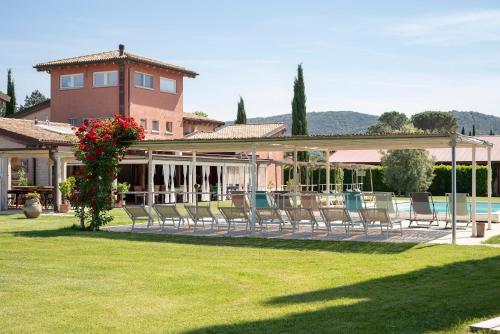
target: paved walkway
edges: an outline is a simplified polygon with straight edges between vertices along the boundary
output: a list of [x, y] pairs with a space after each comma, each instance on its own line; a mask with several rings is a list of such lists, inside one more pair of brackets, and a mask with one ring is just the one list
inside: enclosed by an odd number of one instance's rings
[[[195, 231], [184, 226], [177, 230], [171, 227], [166, 227], [162, 230], [156, 222], [154, 225], [148, 228], [146, 224], [136, 224], [134, 230], [131, 232], [131, 225], [127, 225], [108, 227], [102, 229], [115, 232], [150, 233], [161, 234], [222, 237], [248, 237], [290, 239], [313, 240], [361, 241], [383, 242], [406, 243], [424, 243], [451, 244], [451, 230], [443, 228], [444, 224], [439, 227], [425, 228], [409, 228], [407, 223], [403, 224], [403, 232], [401, 236], [398, 228], [390, 232], [389, 237], [385, 232], [382, 235], [379, 228], [370, 228], [369, 233], [367, 238], [362, 230], [358, 229], [352, 232], [350, 236], [345, 236], [345, 230], [341, 227], [333, 228], [332, 233], [327, 234], [325, 228], [321, 227], [312, 234], [309, 228], [302, 226], [300, 230], [293, 235], [291, 229], [285, 229], [281, 232], [275, 227], [270, 227], [268, 231], [258, 232], [254, 235], [247, 231], [245, 231], [243, 226], [237, 226], [237, 230], [231, 230], [228, 234], [227, 226], [223, 225], [219, 230], [200, 227]], [[486, 245], [482, 242], [495, 235], [500, 235], [500, 224], [492, 224], [492, 230], [486, 231], [486, 238], [471, 238], [471, 228], [465, 230], [461, 229], [457, 230], [457, 244], [462, 245]]]

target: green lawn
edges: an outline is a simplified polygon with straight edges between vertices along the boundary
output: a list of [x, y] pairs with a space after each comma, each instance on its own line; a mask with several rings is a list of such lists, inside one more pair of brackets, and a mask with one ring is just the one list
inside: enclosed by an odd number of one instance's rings
[[485, 242], [485, 243], [490, 244], [500, 244], [500, 235], [498, 235], [493, 237], [492, 237]]
[[[474, 321], [500, 315], [500, 249], [485, 247], [473, 247], [319, 241], [294, 241], [236, 238], [216, 238], [144, 235], [104, 232], [82, 232], [69, 228], [76, 221], [72, 216], [62, 217], [45, 216], [37, 220], [27, 220], [18, 215], [0, 216], [0, 333], [153, 333], [176, 332], [199, 333], [281, 333], [285, 332], [328, 333], [468, 333], [467, 325]], [[127, 220], [117, 209], [117, 224]]]

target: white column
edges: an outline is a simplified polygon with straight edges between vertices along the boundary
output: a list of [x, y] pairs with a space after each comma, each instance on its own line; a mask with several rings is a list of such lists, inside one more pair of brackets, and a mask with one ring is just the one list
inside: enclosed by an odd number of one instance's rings
[[67, 163], [65, 159], [62, 159], [62, 167], [61, 165], [62, 171], [62, 179], [65, 180], [67, 179]]
[[257, 180], [256, 155], [256, 145], [252, 143], [251, 171], [250, 175], [251, 179], [250, 205], [251, 210], [250, 215], [250, 225], [252, 233], [255, 233], [256, 229], [256, 196]]
[[222, 171], [222, 193], [224, 194], [223, 199], [224, 200], [228, 199], [226, 198], [228, 197], [224, 195], [227, 193], [227, 183], [229, 175], [228, 174], [228, 167], [225, 165], [224, 164]]
[[492, 176], [491, 155], [491, 147], [488, 147], [487, 152], [488, 159], [487, 168], [487, 186], [488, 206], [488, 230], [491, 230], [492, 212]]
[[11, 157], [0, 157], [0, 173], [1, 171], [0, 178], [0, 210], [8, 210], [8, 191], [11, 186]]
[[175, 183], [176, 166], [174, 165], [170, 165], [170, 175], [171, 179], [170, 188], [170, 195], [169, 195], [171, 204], [172, 203], [176, 203]]
[[196, 203], [196, 196], [195, 191], [196, 191], [194, 186], [196, 182], [196, 153], [194, 150], [192, 153], [191, 170], [191, 172], [189, 176], [190, 189], [191, 195], [189, 196], [190, 200], [190, 203]]
[[326, 156], [326, 183], [325, 181], [326, 185], [326, 189], [327, 193], [330, 193], [330, 162], [329, 160], [330, 156], [330, 152], [328, 149], [326, 152], [325, 150]]
[[167, 164], [163, 164], [162, 166], [164, 182], [165, 190], [166, 192], [164, 198], [164, 203], [169, 203], [170, 197], [168, 193], [169, 189], [170, 181], [170, 166]]
[[187, 171], [188, 167], [187, 165], [183, 165], [183, 202], [185, 203], [188, 199], [187, 193], [188, 189], [187, 184]]
[[297, 162], [298, 156], [297, 149], [296, 146], [294, 150], [293, 161], [294, 165], [293, 166], [293, 171], [294, 187], [293, 192], [296, 194], [298, 191], [298, 185], [299, 181], [298, 172], [298, 160]]
[[219, 201], [222, 200], [221, 191], [222, 187], [221, 183], [222, 179], [221, 180], [222, 172], [222, 166], [216, 166], [217, 170], [217, 198]]
[[472, 187], [471, 191], [472, 195], [471, 210], [472, 232], [472, 237], [477, 237], [476, 212], [477, 204], [476, 183], [476, 147], [474, 147], [476, 146], [472, 147]]
[[62, 168], [61, 157], [56, 152], [54, 155], [54, 160], [55, 165], [54, 166], [54, 170], [56, 174], [55, 176], [56, 184], [52, 185], [55, 187], [55, 192], [56, 196], [55, 197], [54, 206], [58, 209], [62, 201], [62, 196], [61, 192], [59, 188], [59, 183], [62, 182]]
[[453, 137], [451, 144], [452, 166], [452, 180], [451, 185], [452, 189], [451, 193], [452, 197], [451, 209], [452, 221], [452, 244], [455, 245], [456, 243], [456, 142], [454, 138]]
[[153, 160], [153, 153], [151, 149], [149, 149], [148, 152], [148, 184], [147, 188], [148, 194], [148, 200], [147, 202], [149, 207], [151, 208], [154, 203], [154, 171], [155, 167], [152, 160]]

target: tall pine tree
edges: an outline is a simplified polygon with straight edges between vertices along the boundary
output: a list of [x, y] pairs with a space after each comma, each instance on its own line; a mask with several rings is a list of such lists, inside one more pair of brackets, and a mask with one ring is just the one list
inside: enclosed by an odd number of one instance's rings
[[240, 99], [237, 106], [237, 117], [235, 123], [236, 124], [247, 124], [247, 120], [245, 108], [244, 103], [244, 101], [240, 95]]
[[7, 95], [10, 96], [10, 100], [11, 101], [6, 104], [5, 115], [7, 116], [15, 113], [16, 111], [16, 104], [15, 89], [14, 82], [12, 78], [12, 73], [11, 69], [8, 69], [7, 82]]

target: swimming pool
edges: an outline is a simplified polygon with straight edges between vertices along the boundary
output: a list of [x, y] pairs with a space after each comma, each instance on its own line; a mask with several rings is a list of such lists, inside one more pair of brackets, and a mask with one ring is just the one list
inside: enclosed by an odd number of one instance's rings
[[[436, 212], [440, 213], [444, 213], [443, 214], [447, 212], [448, 208], [447, 202], [434, 202], [434, 205]], [[488, 212], [488, 206], [487, 202], [477, 202], [476, 213], [481, 214], [487, 214]], [[409, 212], [410, 210], [410, 205], [409, 201], [404, 203], [398, 203], [398, 210], [402, 212]], [[496, 212], [500, 211], [500, 203], [492, 203], [492, 213], [496, 213]], [[470, 210], [470, 202], [469, 204], [469, 212]]]

